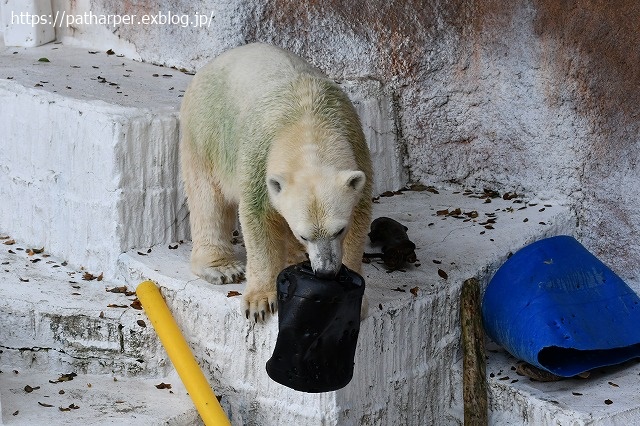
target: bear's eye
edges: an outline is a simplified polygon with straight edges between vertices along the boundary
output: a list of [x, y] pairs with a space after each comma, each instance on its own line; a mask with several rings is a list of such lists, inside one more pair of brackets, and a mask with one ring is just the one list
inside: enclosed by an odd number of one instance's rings
[[343, 228], [338, 231], [338, 232], [334, 234], [334, 238], [338, 237], [343, 234], [343, 233], [345, 230], [344, 226]]
[[309, 241], [308, 238], [303, 237], [305, 236], [300, 235], [300, 238], [304, 241]]

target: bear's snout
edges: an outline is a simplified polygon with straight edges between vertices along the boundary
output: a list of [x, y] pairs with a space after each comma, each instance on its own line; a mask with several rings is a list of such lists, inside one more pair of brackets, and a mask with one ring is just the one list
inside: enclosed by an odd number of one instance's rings
[[324, 279], [330, 279], [335, 277], [338, 273], [342, 265], [342, 249], [340, 240], [318, 240], [308, 244], [307, 248], [312, 269], [317, 277]]

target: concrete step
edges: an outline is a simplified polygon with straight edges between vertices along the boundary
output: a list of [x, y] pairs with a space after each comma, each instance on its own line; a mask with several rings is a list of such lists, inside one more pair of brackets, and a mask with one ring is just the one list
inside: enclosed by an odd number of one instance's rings
[[459, 423], [460, 411], [450, 403], [460, 391], [460, 378], [450, 371], [458, 356], [458, 295], [461, 283], [472, 275], [486, 280], [509, 254], [534, 239], [574, 229], [571, 212], [554, 202], [551, 208], [493, 198], [491, 204], [471, 193], [408, 191], [400, 195], [380, 198], [375, 205], [375, 216], [389, 216], [405, 223], [418, 247], [419, 266], [409, 264], [405, 270], [390, 272], [376, 262], [363, 266], [371, 312], [362, 324], [353, 382], [340, 391], [317, 395], [295, 392], [270, 380], [263, 369], [277, 337], [277, 322], [274, 318], [264, 324], [247, 323], [239, 311], [240, 297], [229, 297], [229, 291], [243, 292], [243, 284], [213, 286], [193, 276], [188, 269], [189, 243], [169, 244], [131, 251], [119, 257], [122, 281], [83, 281], [84, 274], [99, 275], [91, 271], [74, 269], [46, 252], [33, 254], [20, 240], [1, 251], [0, 307], [1, 343], [0, 365], [4, 371], [71, 372], [142, 379], [166, 377], [173, 370], [150, 327], [144, 313], [131, 307], [134, 296], [106, 291], [126, 285], [131, 290], [144, 278], [158, 281], [174, 315], [234, 424], [282, 424], [283, 419], [300, 424], [425, 424], [422, 422]]
[[191, 77], [177, 70], [158, 67], [101, 52], [69, 48], [56, 43], [32, 48], [0, 48], [0, 126], [3, 130], [0, 169], [0, 228], [11, 229], [15, 237], [46, 249], [73, 264], [101, 271], [108, 277], [112, 276], [118, 255], [129, 248], [160, 243], [185, 236], [187, 211], [183, 204], [178, 175], [178, 110], [183, 92]]
[[[38, 248], [32, 248], [0, 232], [0, 361], [0, 406], [2, 410], [2, 424], [28, 425], [108, 424], [189, 425], [198, 424], [199, 418], [191, 402], [142, 310], [136, 309], [135, 298], [118, 285], [88, 271], [72, 269], [66, 263]], [[171, 390], [157, 390], [153, 384], [171, 383]], [[68, 379], [73, 372], [73, 380], [53, 384], [64, 374]], [[24, 390], [27, 385], [39, 389], [29, 392]], [[71, 403], [80, 408], [67, 411]]]
[[458, 402], [461, 396], [461, 376], [451, 369], [457, 362], [459, 344], [458, 297], [462, 281], [475, 276], [485, 283], [509, 255], [528, 243], [547, 236], [573, 232], [576, 222], [569, 210], [554, 201], [532, 202], [487, 197], [484, 193], [439, 191], [435, 193], [426, 191], [410, 191], [377, 200], [374, 217], [389, 216], [406, 225], [411, 239], [416, 243], [419, 262], [400, 271], [389, 272], [377, 261], [363, 266], [370, 308], [369, 316], [362, 322], [352, 383], [339, 391], [316, 395], [297, 392], [271, 381], [264, 368], [273, 350], [278, 330], [276, 319], [257, 324], [246, 321], [240, 311], [240, 297], [229, 292], [243, 292], [243, 284], [213, 286], [192, 275], [188, 268], [189, 242], [154, 247], [150, 250], [133, 250], [119, 257], [122, 280], [131, 286], [146, 278], [158, 282], [176, 318], [212, 380], [213, 386], [228, 403], [228, 413], [235, 424], [313, 424], [412, 425], [461, 423], [462, 415]]
[[80, 374], [74, 375], [67, 371], [34, 372], [31, 370], [3, 369], [0, 375], [0, 397], [2, 401], [2, 425], [49, 425], [53, 426], [76, 425], [161, 425], [181, 426], [202, 425], [201, 420], [179, 378], [175, 375], [161, 379], [131, 379], [109, 374], [93, 375]]
[[640, 375], [640, 364], [636, 361], [631, 361], [621, 365], [591, 370], [586, 378], [574, 378], [551, 382], [539, 382], [516, 373], [516, 368], [519, 361], [493, 342], [487, 342], [487, 371], [489, 387], [490, 405], [493, 415], [492, 424], [563, 425], [631, 425], [640, 423], [640, 408], [638, 376]]

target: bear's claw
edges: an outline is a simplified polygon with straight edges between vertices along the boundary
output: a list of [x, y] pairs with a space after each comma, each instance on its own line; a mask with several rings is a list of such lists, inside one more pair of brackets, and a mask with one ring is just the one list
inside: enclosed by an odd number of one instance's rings
[[245, 268], [243, 264], [239, 262], [235, 262], [228, 265], [220, 266], [206, 266], [198, 268], [194, 268], [193, 272], [200, 277], [213, 284], [241, 283], [245, 278]]
[[277, 310], [277, 305], [276, 292], [247, 292], [244, 297], [244, 312], [247, 319], [251, 318], [257, 323], [261, 317], [263, 322], [265, 321], [268, 313], [274, 314]]

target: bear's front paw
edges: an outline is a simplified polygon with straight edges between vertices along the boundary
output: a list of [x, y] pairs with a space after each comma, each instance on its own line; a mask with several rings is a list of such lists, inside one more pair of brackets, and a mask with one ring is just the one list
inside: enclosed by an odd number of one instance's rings
[[245, 279], [245, 267], [243, 263], [235, 261], [225, 265], [215, 266], [203, 266], [197, 267], [192, 265], [193, 272], [198, 276], [213, 284], [220, 284], [239, 283]]
[[247, 319], [252, 318], [257, 324], [259, 317], [264, 321], [267, 313], [275, 314], [277, 307], [277, 295], [276, 291], [250, 291], [245, 294], [243, 300], [243, 310]]

